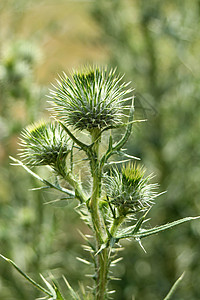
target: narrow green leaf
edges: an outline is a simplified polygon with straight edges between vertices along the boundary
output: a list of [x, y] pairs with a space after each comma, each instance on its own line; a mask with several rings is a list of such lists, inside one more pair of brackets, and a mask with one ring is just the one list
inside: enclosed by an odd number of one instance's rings
[[55, 289], [57, 298], [55, 299], [58, 300], [64, 300], [64, 299], [60, 292], [56, 287]]
[[77, 300], [81, 300], [81, 298], [79, 296], [73, 289], [70, 285], [66, 278], [63, 276], [63, 278], [69, 290], [72, 297], [72, 299]]
[[51, 297], [53, 297], [52, 293], [47, 290], [37, 283], [32, 279], [25, 273], [11, 260], [7, 258], [0, 254], [0, 258], [1, 257], [6, 261], [10, 263], [21, 275], [33, 285], [40, 290], [46, 294]]
[[54, 281], [55, 280], [52, 280], [53, 282], [53, 286], [56, 293], [57, 298], [55, 299], [58, 300], [65, 300], [65, 299], [60, 291], [58, 286]]
[[113, 150], [112, 149], [113, 141], [112, 135], [110, 135], [109, 140], [108, 152], [109, 151]]
[[148, 120], [143, 119], [145, 120], [135, 120], [128, 122], [116, 125], [110, 125], [104, 128], [101, 132], [101, 134], [105, 131], [111, 129], [118, 129], [123, 127], [127, 127], [128, 125], [138, 123], [145, 122]]
[[106, 166], [109, 166], [114, 164], [115, 165], [119, 164], [123, 164], [130, 161], [130, 159], [125, 159], [127, 160], [115, 161], [111, 161], [107, 163], [106, 162]]
[[46, 180], [42, 178], [37, 174], [35, 173], [31, 170], [24, 164], [19, 160], [14, 158], [11, 156], [10, 155], [10, 159], [16, 163], [17, 165], [21, 166], [30, 174], [38, 180], [45, 184], [46, 185], [45, 188], [47, 188], [47, 187], [55, 189], [60, 191], [61, 192], [65, 193], [72, 197], [75, 197], [75, 193], [73, 191], [60, 187], [62, 186], [56, 185], [55, 185]]
[[125, 144], [130, 136], [132, 129], [133, 122], [134, 110], [134, 104], [132, 100], [132, 104], [130, 110], [129, 118], [129, 122], [126, 128], [126, 132], [125, 133], [119, 142], [118, 142], [114, 145], [111, 144], [111, 141], [109, 141], [109, 146], [107, 151], [103, 156], [101, 160], [101, 167], [105, 166], [104, 165], [113, 154], [118, 153]]
[[137, 233], [135, 234], [133, 233], [121, 236], [118, 236], [119, 239], [125, 238], [129, 238], [132, 237], [136, 239], [140, 239], [151, 235], [156, 234], [160, 232], [164, 231], [182, 223], [194, 220], [200, 218], [200, 216], [196, 216], [198, 217], [188, 217], [174, 221], [170, 223], [165, 224], [160, 226], [149, 229], [143, 229]]
[[147, 215], [150, 210], [150, 208], [137, 222], [132, 232], [134, 234], [138, 233], [138, 232], [140, 229], [143, 223], [144, 222]]
[[132, 102], [132, 105], [130, 109], [129, 121], [129, 125], [128, 123], [126, 131], [124, 135], [119, 142], [115, 145], [114, 144], [113, 151], [117, 151], [121, 149], [127, 141], [131, 133], [133, 122], [132, 124], [134, 113], [134, 106]]
[[76, 138], [71, 132], [63, 123], [59, 122], [62, 127], [67, 133], [76, 144], [81, 147], [81, 149], [85, 151], [87, 154], [88, 152], [88, 147], [89, 149], [88, 145], [85, 144]]
[[177, 288], [182, 280], [184, 276], [185, 272], [176, 280], [176, 281], [171, 288], [167, 295], [164, 299], [165, 300], [170, 300], [171, 298], [174, 294], [177, 289]]
[[81, 149], [81, 150], [85, 151], [85, 152], [90, 160], [92, 159], [92, 153], [91, 149], [93, 144], [89, 145], [89, 146], [86, 144], [85, 144], [76, 138], [71, 132], [63, 123], [59, 122], [60, 124], [67, 133], [70, 136], [74, 143], [78, 145]]
[[116, 153], [122, 156], [126, 157], [130, 159], [138, 160], [142, 160], [138, 157], [127, 154], [126, 153], [122, 151], [119, 151]]
[[55, 299], [56, 300], [57, 298], [56, 293], [54, 289], [50, 283], [40, 274], [41, 277], [44, 282], [51, 293], [53, 300]]

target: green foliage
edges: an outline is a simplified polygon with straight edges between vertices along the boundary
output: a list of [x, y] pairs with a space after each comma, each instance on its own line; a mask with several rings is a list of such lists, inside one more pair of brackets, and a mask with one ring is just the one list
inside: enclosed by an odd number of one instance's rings
[[2, 91], [6, 93], [6, 95], [10, 95], [16, 98], [19, 98], [23, 96], [25, 92], [28, 92], [28, 85], [32, 76], [32, 67], [36, 64], [37, 60], [37, 49], [32, 45], [28, 42], [22, 40], [15, 42], [10, 46], [4, 48], [1, 60], [0, 77]]
[[0, 254], [1, 258], [2, 258], [11, 264], [22, 276], [37, 288], [52, 298], [47, 298], [49, 299], [53, 299], [51, 300], [57, 299], [56, 296], [56, 294], [54, 290], [44, 278], [42, 277], [47, 286], [49, 290], [50, 291], [48, 291], [44, 288], [38, 284], [22, 271], [13, 261], [1, 255]]
[[[136, 90], [135, 107], [136, 115], [150, 120], [136, 130], [134, 138], [129, 140], [127, 147], [129, 153], [141, 157], [149, 172], [156, 172], [161, 191], [167, 190], [167, 202], [157, 201], [156, 205], [157, 209], [151, 209], [151, 215], [155, 225], [169, 219], [171, 220], [181, 218], [188, 212], [192, 215], [199, 214], [199, 201], [200, 187], [197, 182], [200, 175], [199, 162], [199, 97], [199, 87], [197, 83], [200, 77], [198, 60], [200, 47], [199, 38], [199, 1], [190, 2], [186, 1], [120, 1], [95, 1], [92, 10], [92, 15], [101, 29], [102, 33], [99, 43], [104, 45], [109, 53], [109, 65], [118, 67], [119, 71], [126, 74], [127, 78], [135, 83]], [[187, 228], [183, 228], [181, 232], [174, 230], [144, 242], [145, 248], [152, 250], [144, 257], [139, 256], [127, 245], [123, 261], [118, 269], [119, 274], [121, 274], [122, 280], [113, 286], [117, 289], [116, 299], [130, 299], [133, 294], [136, 299], [154, 299], [163, 297], [163, 291], [167, 292], [171, 285], [182, 272], [186, 271], [183, 284], [176, 294], [176, 299], [200, 299], [198, 275], [200, 271], [199, 260], [199, 238], [200, 228], [198, 222], [194, 222]], [[132, 271], [125, 267], [132, 261]], [[176, 241], [175, 243], [166, 245], [166, 240]], [[137, 284], [133, 285], [131, 278], [135, 277]], [[148, 281], [148, 285], [142, 285], [143, 281]]]
[[[24, 126], [43, 117], [44, 102], [42, 98], [46, 92], [44, 86], [39, 86], [39, 82], [49, 82], [56, 73], [61, 72], [64, 65], [66, 69], [87, 62], [102, 62], [117, 68], [121, 74], [125, 73], [125, 80], [132, 80], [136, 88], [134, 118], [149, 118], [149, 122], [139, 127], [134, 125], [134, 138], [126, 139], [127, 154], [124, 149], [115, 148], [115, 155], [120, 153], [122, 161], [134, 155], [140, 157], [150, 173], [155, 173], [161, 191], [167, 190], [167, 201], [158, 200], [149, 213], [153, 229], [157, 229], [155, 225], [182, 218], [186, 215], [199, 215], [199, 199], [200, 187], [198, 183], [199, 173], [199, 68], [199, 1], [138, 1], [114, 1], [70, 2], [62, 1], [58, 4], [44, 0], [40, 3], [21, 0], [16, 2], [11, 0], [0, 3], [1, 24], [0, 95], [0, 161], [1, 165], [0, 170], [0, 236], [1, 252], [10, 257], [29, 274], [44, 274], [47, 279], [46, 270], [50, 270], [58, 279], [64, 272], [74, 289], [78, 290], [78, 281], [83, 280], [86, 287], [89, 283], [88, 277], [82, 277], [91, 267], [74, 260], [75, 256], [88, 257], [87, 253], [83, 254], [79, 245], [81, 241], [73, 227], [78, 226], [85, 233], [89, 232], [78, 219], [73, 211], [76, 202], [67, 200], [74, 198], [74, 190], [61, 186], [54, 174], [49, 179], [49, 169], [44, 167], [32, 169], [18, 161], [13, 161], [28, 171], [33, 177], [29, 176], [19, 168], [9, 167], [8, 154], [16, 155], [16, 137]], [[133, 250], [133, 244], [122, 241], [125, 248], [122, 261], [115, 267], [115, 273], [122, 280], [109, 282], [109, 287], [117, 290], [114, 299], [162, 299], [180, 274], [186, 270], [184, 281], [173, 297], [186, 300], [200, 299], [199, 284], [199, 222], [193, 222], [188, 226], [183, 226], [178, 230], [170, 230], [142, 241], [147, 253]], [[1, 299], [30, 300], [40, 296], [15, 271], [11, 272], [5, 263], [0, 261], [0, 279]], [[80, 158], [83, 152], [74, 147], [76, 164], [74, 172], [89, 193], [92, 185], [87, 172], [88, 161], [84, 153], [84, 168], [80, 171]], [[123, 134], [123, 127], [113, 132], [108, 140], [105, 135], [102, 139], [102, 149], [109, 145], [109, 149], [102, 158], [106, 172], [112, 161], [109, 160], [110, 150], [114, 149], [116, 138]], [[136, 232], [142, 223], [143, 229], [149, 229], [149, 222], [145, 215], [139, 216], [135, 226], [129, 229]], [[23, 60], [17, 49], [22, 42], [26, 46], [24, 51], [33, 54], [33, 60]], [[42, 64], [38, 67], [38, 49], [30, 41], [38, 41], [45, 54]], [[13, 67], [14, 74], [10, 75], [5, 58], [11, 54], [14, 58]], [[76, 209], [82, 211], [83, 218], [87, 219], [87, 206], [85, 202]], [[107, 209], [106, 197], [102, 198], [101, 209]], [[12, 80], [19, 73], [24, 75], [13, 84]], [[94, 21], [88, 16], [87, 9], [93, 12]], [[116, 240], [113, 236], [108, 240], [111, 246]], [[84, 133], [80, 141], [89, 141]], [[27, 187], [33, 187], [34, 192], [27, 191]], [[108, 224], [113, 213], [110, 208]], [[44, 188], [38, 184], [37, 179], [44, 184]], [[114, 222], [120, 224], [121, 220], [116, 218]], [[54, 195], [50, 186], [57, 190]], [[76, 137], [80, 136], [80, 132], [76, 132]], [[118, 233], [113, 229], [114, 237]], [[91, 237], [87, 242], [91, 245]]]
[[165, 298], [164, 299], [164, 300], [168, 300], [172, 298], [177, 288], [182, 280], [184, 276], [184, 272], [176, 281]]
[[[119, 82], [119, 77], [111, 70], [103, 81], [106, 71], [97, 68], [93, 72], [78, 74], [78, 85], [76, 80], [72, 82], [66, 78], [67, 85], [64, 90], [64, 94], [59, 101], [60, 107], [64, 102], [62, 116], [58, 115], [61, 119], [60, 123], [40, 123], [23, 130], [21, 141], [23, 147], [21, 156], [25, 159], [25, 164], [16, 159], [10, 158], [15, 162], [20, 165], [31, 175], [45, 184], [44, 188], [50, 188], [58, 190], [63, 194], [68, 194], [67, 199], [79, 200], [80, 206], [76, 209], [91, 231], [92, 239], [84, 238], [88, 245], [84, 248], [90, 253], [91, 261], [80, 258], [78, 260], [88, 265], [93, 265], [93, 275], [94, 283], [91, 287], [93, 299], [99, 300], [108, 299], [110, 292], [108, 283], [112, 279], [110, 267], [115, 265], [120, 259], [116, 259], [120, 239], [132, 238], [139, 243], [142, 248], [141, 239], [169, 229], [179, 224], [199, 218], [189, 217], [149, 229], [144, 226], [147, 220], [146, 216], [159, 194], [154, 191], [157, 185], [150, 183], [151, 176], [144, 177], [144, 169], [131, 163], [122, 166], [121, 170], [116, 168], [108, 172], [105, 167], [108, 167], [109, 160], [115, 153], [124, 154], [122, 148], [129, 138], [133, 124], [133, 102], [129, 106], [129, 121], [120, 119], [126, 129], [122, 137], [113, 144], [111, 133], [106, 149], [100, 150], [101, 141], [106, 127], [115, 129], [117, 122], [107, 123], [107, 115], [100, 115], [106, 120], [104, 130], [98, 122], [99, 118], [94, 122], [90, 123], [90, 114], [84, 117], [88, 117], [89, 127], [77, 127], [75, 123], [69, 123], [72, 113], [80, 116], [78, 111], [64, 108], [70, 97], [70, 106], [73, 107], [73, 100], [76, 104], [76, 97], [71, 97], [71, 91], [76, 90], [76, 94], [85, 101], [85, 108], [90, 109], [99, 108], [108, 98], [109, 115], [115, 114], [119, 104], [127, 100], [122, 97], [126, 95], [127, 90], [121, 93], [121, 88], [127, 85]], [[90, 175], [91, 185], [91, 191], [84, 190], [83, 183], [78, 180], [75, 172], [74, 153], [75, 147], [84, 152], [89, 162], [88, 171]], [[6, 260], [11, 263], [20, 274], [24, 276], [27, 280], [44, 293], [48, 295], [49, 300], [64, 299], [56, 285], [52, 285], [42, 277], [48, 289], [47, 290], [33, 280], [12, 261], [2, 256]], [[28, 166], [41, 166], [46, 165], [51, 166], [56, 173], [55, 183], [51, 183], [30, 170]], [[76, 129], [89, 131], [90, 144], [83, 143], [76, 135]], [[68, 288], [73, 299], [80, 299], [78, 295], [66, 281]], [[83, 296], [86, 300], [91, 298], [91, 293], [84, 290]], [[63, 85], [59, 84], [56, 94], [60, 95], [63, 91]], [[64, 121], [74, 126], [74, 133], [67, 127]], [[86, 99], [86, 93], [92, 94], [91, 99]], [[109, 86], [114, 87], [114, 93], [112, 88], [106, 88], [109, 81]], [[106, 96], [98, 90], [107, 91]], [[54, 106], [53, 116], [58, 108]], [[123, 107], [120, 107], [120, 115], [122, 115]], [[69, 190], [64, 187], [64, 183], [69, 186]], [[71, 77], [77, 79], [75, 72]], [[68, 153], [72, 157], [67, 160]], [[82, 158], [82, 166], [86, 158]], [[84, 88], [88, 91], [83, 94]], [[54, 100], [57, 104], [58, 97]], [[99, 81], [102, 88], [98, 86]], [[70, 150], [69, 144], [73, 146]], [[130, 157], [130, 161], [135, 158]], [[128, 109], [127, 105], [123, 108]], [[138, 213], [142, 214], [140, 218]]]

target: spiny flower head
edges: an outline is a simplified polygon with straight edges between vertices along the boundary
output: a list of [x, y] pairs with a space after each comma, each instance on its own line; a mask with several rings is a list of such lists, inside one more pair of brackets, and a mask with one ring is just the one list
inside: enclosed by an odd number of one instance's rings
[[117, 168], [113, 170], [111, 176], [107, 176], [105, 182], [105, 187], [107, 195], [109, 200], [114, 206], [118, 208], [119, 213], [126, 215], [128, 213], [132, 212], [132, 213], [140, 211], [144, 211], [153, 205], [155, 198], [159, 195], [155, 191], [156, 186], [158, 185], [149, 183], [151, 176], [144, 177], [145, 170], [141, 167], [131, 164], [128, 164], [123, 166], [120, 172]]
[[53, 114], [65, 124], [73, 126], [76, 129], [82, 130], [86, 129], [91, 133], [95, 128], [102, 129], [108, 126], [113, 127], [119, 124], [121, 124], [123, 115], [124, 105], [129, 98], [125, 97], [132, 90], [127, 88], [129, 83], [122, 83], [122, 77], [116, 75], [116, 70], [111, 69], [111, 70], [97, 68], [87, 68], [80, 72], [74, 72], [70, 79], [64, 72], [57, 82], [57, 86], [54, 86], [54, 90], [51, 90], [51, 103], [53, 106]]
[[31, 125], [22, 131], [21, 138], [21, 146], [23, 147], [21, 150], [21, 156], [28, 165], [32, 166], [36, 166], [47, 165], [51, 166], [59, 173], [65, 166], [65, 161], [67, 156], [70, 151], [70, 147], [69, 140], [65, 133], [59, 124], [55, 122], [51, 123], [40, 122], [36, 124]]

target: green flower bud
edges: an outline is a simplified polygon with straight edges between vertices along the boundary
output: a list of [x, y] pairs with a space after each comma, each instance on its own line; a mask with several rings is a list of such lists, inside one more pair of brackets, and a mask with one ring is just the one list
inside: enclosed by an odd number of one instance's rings
[[121, 120], [123, 116], [124, 107], [125, 101], [131, 98], [124, 98], [131, 90], [127, 89], [128, 83], [122, 83], [122, 77], [117, 76], [115, 70], [103, 70], [99, 68], [89, 68], [80, 73], [76, 71], [70, 78], [64, 73], [57, 82], [57, 86], [54, 86], [54, 90], [51, 90], [51, 103], [53, 106], [53, 114], [65, 124], [73, 126], [75, 129], [82, 130], [87, 129], [90, 133], [94, 128], [102, 129], [108, 126], [114, 127], [122, 122]]
[[24, 160], [27, 165], [32, 166], [50, 165], [58, 174], [64, 176], [66, 163], [66, 158], [71, 149], [70, 148], [69, 140], [66, 135], [66, 134], [57, 122], [51, 123], [39, 122], [41, 123], [31, 125], [24, 129], [21, 135], [21, 146], [23, 147], [21, 150], [21, 156]]
[[105, 181], [105, 188], [109, 201], [116, 207], [117, 207], [120, 214], [125, 215], [129, 213], [135, 213], [139, 211], [145, 211], [150, 208], [153, 204], [155, 198], [159, 195], [155, 192], [155, 188], [157, 188], [157, 184], [153, 184], [149, 183], [151, 176], [145, 177], [145, 170], [141, 167], [135, 165], [129, 164], [122, 167], [121, 172], [117, 169], [114, 169], [111, 176], [106, 176]]

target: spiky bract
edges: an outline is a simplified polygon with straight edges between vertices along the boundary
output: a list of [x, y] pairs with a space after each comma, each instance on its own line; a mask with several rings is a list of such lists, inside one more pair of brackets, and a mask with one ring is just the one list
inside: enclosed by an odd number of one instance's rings
[[124, 103], [130, 98], [124, 98], [132, 90], [127, 88], [129, 83], [122, 83], [122, 77], [116, 75], [116, 71], [112, 69], [110, 70], [97, 68], [87, 68], [81, 72], [74, 72], [70, 78], [64, 73], [57, 82], [57, 86], [54, 86], [54, 90], [51, 90], [51, 102], [53, 105], [53, 112], [55, 116], [67, 125], [71, 125], [76, 129], [82, 130], [86, 129], [90, 132], [96, 128], [102, 129], [108, 126], [114, 127], [122, 122]]
[[21, 146], [23, 147], [21, 150], [21, 156], [28, 165], [33, 166], [49, 165], [50, 166], [59, 173], [63, 172], [65, 165], [65, 161], [67, 156], [70, 151], [70, 147], [69, 140], [64, 131], [59, 124], [55, 122], [51, 123], [40, 122], [32, 125], [23, 130], [21, 136]]
[[127, 164], [122, 167], [121, 172], [117, 169], [113, 169], [111, 176], [107, 176], [105, 182], [105, 187], [107, 195], [109, 200], [114, 206], [118, 208], [120, 214], [124, 214], [125, 215], [130, 212], [134, 213], [140, 211], [144, 211], [150, 208], [153, 204], [155, 198], [159, 195], [155, 191], [156, 186], [158, 185], [149, 183], [151, 176], [144, 177], [145, 170], [141, 167], [135, 166], [137, 165]]

